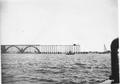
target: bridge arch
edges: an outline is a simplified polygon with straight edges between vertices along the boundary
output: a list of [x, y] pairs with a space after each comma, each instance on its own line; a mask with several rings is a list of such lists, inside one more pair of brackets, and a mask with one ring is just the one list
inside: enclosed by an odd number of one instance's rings
[[23, 53], [25, 53], [25, 49], [26, 50], [31, 47], [36, 49], [37, 51], [37, 53], [41, 53], [39, 49], [37, 47], [33, 46], [28, 46], [23, 49]]
[[19, 50], [20, 54], [21, 53], [21, 49], [18, 47], [14, 45], [11, 45], [5, 49], [5, 53], [6, 52], [11, 48], [14, 47]]

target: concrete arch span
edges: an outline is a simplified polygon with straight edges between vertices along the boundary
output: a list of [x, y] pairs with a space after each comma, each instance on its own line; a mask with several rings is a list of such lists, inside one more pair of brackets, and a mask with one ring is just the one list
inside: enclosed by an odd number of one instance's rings
[[37, 50], [37, 53], [41, 53], [39, 49], [37, 47], [33, 46], [28, 46], [23, 49], [23, 53], [25, 53], [26, 50], [31, 47]]
[[14, 48], [18, 49], [21, 54], [21, 49], [18, 47], [14, 45], [10, 45], [12, 46], [7, 47], [5, 50], [6, 53], [9, 49], [14, 47]]

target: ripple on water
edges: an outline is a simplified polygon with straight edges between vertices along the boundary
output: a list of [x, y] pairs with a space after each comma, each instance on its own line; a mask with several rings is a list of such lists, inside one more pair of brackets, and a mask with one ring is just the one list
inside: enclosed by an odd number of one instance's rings
[[[106, 58], [104, 57], [107, 60], [103, 62], [101, 58], [101, 62], [98, 63], [98, 60], [93, 60], [93, 62], [94, 63], [96, 63], [93, 70], [91, 70], [91, 68], [94, 64], [91, 64], [90, 66], [89, 60], [92, 60], [92, 59], [86, 59], [88, 58], [82, 55], [81, 56], [73, 55], [75, 56], [52, 55], [52, 58], [51, 55], [47, 56], [46, 55], [42, 56], [41, 54], [39, 55], [27, 55], [21, 54], [17, 55], [17, 54], [13, 56], [12, 55], [6, 56], [8, 55], [4, 55], [5, 58], [4, 59], [2, 58], [4, 62], [2, 62], [2, 76], [3, 84], [95, 84], [99, 83], [108, 78], [111, 73], [110, 74], [110, 70], [109, 65], [103, 64], [108, 60], [109, 62], [108, 58], [109, 54]], [[100, 60], [100, 56], [98, 54], [98, 56]], [[84, 60], [85, 61], [81, 63], [82, 60]], [[26, 55], [28, 56], [26, 58]], [[100, 63], [102, 64], [99, 64]]]

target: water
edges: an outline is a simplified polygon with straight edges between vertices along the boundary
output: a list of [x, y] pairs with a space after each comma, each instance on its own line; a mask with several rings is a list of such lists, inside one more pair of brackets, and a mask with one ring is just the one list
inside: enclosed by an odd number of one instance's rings
[[2, 83], [5, 84], [98, 84], [108, 79], [111, 74], [110, 65], [110, 54], [83, 54], [73, 55], [55, 54], [2, 54]]

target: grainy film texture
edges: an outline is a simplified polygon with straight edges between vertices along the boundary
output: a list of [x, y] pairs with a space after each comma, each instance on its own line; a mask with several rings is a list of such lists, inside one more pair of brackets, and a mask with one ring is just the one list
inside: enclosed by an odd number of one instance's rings
[[114, 39], [118, 37], [118, 9], [117, 4], [118, 4], [117, 0], [0, 0], [1, 7], [0, 11], [1, 23], [0, 21], [1, 27], [1, 56], [2, 84], [100, 84], [106, 81], [106, 80], [110, 80], [110, 77], [112, 73], [111, 68], [111, 51], [110, 47], [111, 43]]

